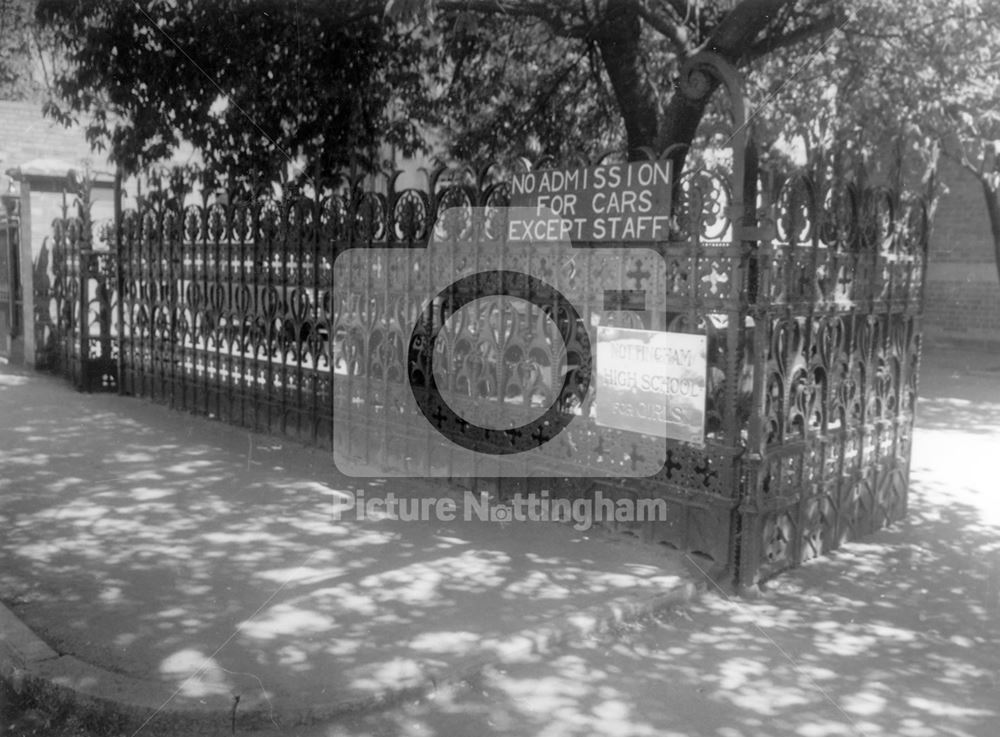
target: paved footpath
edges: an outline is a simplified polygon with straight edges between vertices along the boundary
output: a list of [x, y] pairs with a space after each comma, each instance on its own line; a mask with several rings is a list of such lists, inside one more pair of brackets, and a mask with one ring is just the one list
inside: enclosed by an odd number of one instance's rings
[[[427, 697], [310, 726], [261, 724], [260, 737], [523, 737], [590, 737], [594, 735], [674, 737], [996, 737], [1000, 718], [1000, 476], [995, 469], [1000, 448], [1000, 352], [933, 346], [926, 349], [915, 438], [909, 517], [899, 524], [772, 580], [759, 599], [734, 599], [715, 591], [604, 636], [574, 639], [563, 648], [517, 658]], [[47, 714], [39, 708], [21, 718], [11, 736], [105, 737], [134, 732], [109, 729], [104, 721], [84, 729], [73, 716], [50, 727]], [[559, 590], [551, 577], [565, 566], [574, 577], [603, 559], [603, 540], [573, 543], [586, 552], [553, 569], [541, 555], [531, 562], [547, 582], [536, 590]], [[185, 608], [204, 612], [232, 595], [227, 590], [206, 587], [200, 597], [184, 593]], [[141, 404], [157, 426], [182, 434], [201, 424], [184, 418], [171, 427], [169, 413]], [[96, 523], [79, 513], [66, 515], [84, 541]], [[283, 636], [285, 644], [299, 649], [316, 648], [317, 638]], [[51, 385], [65, 408], [85, 400]], [[79, 585], [80, 568], [66, 562], [66, 586]], [[17, 608], [27, 609], [32, 584], [22, 581]], [[230, 643], [215, 658], [222, 668], [232, 669]], [[77, 422], [66, 408], [52, 426]], [[309, 617], [325, 610], [303, 606], [302, 633]], [[203, 639], [202, 652], [218, 646], [219, 634]], [[251, 464], [268, 453], [285, 457], [286, 449], [254, 452]], [[400, 652], [412, 652], [413, 635], [401, 641]], [[500, 548], [512, 560], [529, 550]], [[223, 440], [221, 436], [199, 442], [212, 449]], [[139, 615], [133, 630], [153, 626]], [[463, 550], [498, 549], [469, 542]], [[278, 588], [270, 578], [260, 588], [268, 593]], [[50, 458], [34, 458], [39, 474]], [[310, 654], [299, 665], [308, 669], [317, 657]], [[190, 622], [189, 641], [198, 642], [198, 632]], [[444, 629], [414, 625], [413, 633]], [[185, 587], [168, 579], [174, 596]], [[246, 461], [246, 451], [235, 447], [232, 455]], [[320, 642], [352, 642], [333, 635]], [[257, 618], [234, 613], [233, 622]], [[345, 648], [342, 663], [355, 667]], [[165, 603], [163, 620], [175, 616]], [[242, 633], [234, 642], [255, 641]], [[275, 651], [257, 642], [261, 654]], [[276, 672], [260, 666], [256, 675]], [[517, 595], [518, 607], [531, 602]]]
[[553, 655], [490, 670], [471, 688], [317, 730], [295, 732], [295, 737], [449, 737], [456, 735], [483, 737], [592, 737], [597, 734], [633, 737], [998, 737], [1000, 728], [1000, 352], [933, 346], [926, 349], [921, 381], [908, 519], [772, 580], [758, 599], [734, 599], [715, 591], [698, 596], [691, 604], [611, 636], [581, 640]]
[[62, 379], [0, 367], [0, 602], [0, 675], [16, 686], [95, 711], [125, 729], [230, 734], [234, 723], [242, 730], [314, 721], [408, 697], [477, 671], [482, 662], [511, 661], [563, 638], [691, 597], [693, 580], [675, 555], [557, 523], [455, 522], [336, 519], [332, 512], [333, 497], [345, 493], [425, 495], [434, 489], [423, 482], [346, 479], [335, 471], [330, 455], [130, 398], [75, 393]]

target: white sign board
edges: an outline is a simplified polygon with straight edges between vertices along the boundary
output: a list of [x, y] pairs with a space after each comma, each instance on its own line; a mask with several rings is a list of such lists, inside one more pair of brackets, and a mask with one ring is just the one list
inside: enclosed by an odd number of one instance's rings
[[596, 378], [596, 421], [598, 425], [684, 441], [699, 445], [704, 445], [707, 368], [707, 336], [671, 332], [628, 329], [600, 326], [597, 333]]
[[[511, 207], [525, 210], [509, 220], [508, 240], [512, 242], [542, 241], [560, 239], [595, 242], [600, 241], [660, 241], [669, 239], [672, 181], [672, 162], [668, 160], [613, 164], [567, 170], [544, 170], [517, 175], [513, 178], [511, 190]], [[534, 216], [523, 216], [531, 210], [535, 212]]]

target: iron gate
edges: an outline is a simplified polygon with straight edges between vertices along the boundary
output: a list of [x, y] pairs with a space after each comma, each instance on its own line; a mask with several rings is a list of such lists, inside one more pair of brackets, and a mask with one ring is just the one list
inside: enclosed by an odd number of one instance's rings
[[90, 217], [89, 194], [85, 186], [79, 192], [64, 192], [61, 216], [52, 223], [51, 237], [45, 240], [34, 269], [36, 367], [63, 373], [82, 391], [118, 391], [118, 328], [120, 322], [116, 317], [119, 273], [117, 252], [109, 248], [113, 233], [96, 231]]

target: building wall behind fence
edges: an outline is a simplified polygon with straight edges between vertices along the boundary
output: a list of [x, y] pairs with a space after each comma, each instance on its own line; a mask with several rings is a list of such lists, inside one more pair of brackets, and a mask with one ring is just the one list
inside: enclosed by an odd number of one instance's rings
[[102, 156], [93, 156], [81, 127], [66, 128], [42, 115], [41, 103], [21, 101], [0, 101], [0, 190], [6, 193], [12, 181], [5, 171], [20, 166], [36, 159], [58, 159], [81, 169], [87, 161], [92, 161], [97, 168], [106, 169], [107, 163]]
[[942, 163], [941, 178], [949, 191], [941, 197], [936, 214], [929, 252], [929, 262], [925, 298], [925, 333], [929, 339], [962, 339], [1000, 343], [1000, 286], [983, 192], [976, 178], [946, 158]]

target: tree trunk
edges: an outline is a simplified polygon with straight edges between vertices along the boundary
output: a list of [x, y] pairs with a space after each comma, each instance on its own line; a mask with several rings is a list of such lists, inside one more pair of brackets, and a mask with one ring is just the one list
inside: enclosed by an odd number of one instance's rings
[[998, 273], [998, 279], [1000, 279], [1000, 190], [991, 184], [989, 180], [984, 176], [980, 176], [980, 182], [984, 195], [988, 215], [990, 223], [991, 233], [993, 241], [995, 263]]
[[[779, 11], [795, 0], [744, 0], [731, 10], [711, 32], [703, 48], [718, 55], [735, 66], [739, 66], [750, 47]], [[694, 138], [709, 101], [719, 85], [719, 80], [706, 74], [692, 85], [698, 92], [698, 96], [686, 96], [678, 92], [674, 94], [665, 110], [657, 144], [660, 151], [673, 144], [684, 144], [669, 157], [674, 161], [674, 170], [679, 173], [683, 170], [688, 147]]]
[[673, 161], [674, 169], [678, 176], [683, 170], [689, 147], [694, 138], [711, 96], [719, 86], [719, 81], [704, 74], [702, 82], [705, 86], [705, 94], [697, 99], [692, 99], [678, 92], [674, 94], [664, 112], [663, 123], [655, 147], [659, 152], [674, 144], [680, 144], [668, 157]]
[[[684, 144], [671, 155], [677, 173], [682, 171], [686, 155], [686, 148], [693, 140], [710, 98], [720, 83], [707, 75], [697, 81], [700, 94], [696, 97], [686, 96], [675, 91], [665, 108], [660, 109], [656, 87], [645, 72], [640, 50], [641, 25], [635, 3], [613, 3], [605, 17], [601, 19], [601, 31], [596, 37], [600, 53], [624, 121], [630, 158], [638, 157], [640, 147], [649, 147], [659, 153], [672, 144]], [[731, 10], [711, 32], [703, 47], [718, 54], [731, 63], [738, 65], [748, 50], [780, 10], [795, 0], [744, 0]], [[667, 79], [658, 82], [666, 88]]]
[[655, 146], [658, 137], [658, 126], [659, 114], [656, 91], [644, 70], [640, 46], [641, 26], [636, 7], [631, 3], [613, 4], [601, 22], [602, 28], [596, 39], [601, 58], [610, 80], [625, 125], [629, 158], [638, 158], [640, 147]]

